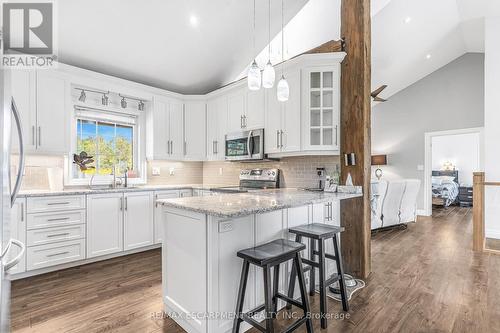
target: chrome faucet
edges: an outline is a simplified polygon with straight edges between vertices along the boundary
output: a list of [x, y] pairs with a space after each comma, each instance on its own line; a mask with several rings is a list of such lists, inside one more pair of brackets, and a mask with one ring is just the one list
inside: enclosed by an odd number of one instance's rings
[[117, 180], [116, 173], [116, 165], [113, 165], [113, 177], [112, 188], [117, 188], [118, 186], [119, 185], [125, 187], [125, 188], [128, 187], [128, 168], [126, 168], [124, 173], [123, 177], [117, 177], [119, 178]]

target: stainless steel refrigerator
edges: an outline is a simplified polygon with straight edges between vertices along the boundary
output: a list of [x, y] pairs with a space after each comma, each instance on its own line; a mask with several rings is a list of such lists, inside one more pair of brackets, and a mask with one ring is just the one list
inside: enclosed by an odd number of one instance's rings
[[[10, 93], [10, 76], [7, 70], [0, 69], [0, 103], [1, 107], [0, 126], [0, 145], [1, 149], [0, 160], [1, 169], [0, 186], [2, 192], [0, 198], [0, 214], [1, 218], [0, 233], [0, 332], [10, 332], [10, 326], [9, 318], [10, 314], [10, 282], [8, 279], [8, 271], [18, 263], [24, 254], [25, 246], [20, 240], [12, 239], [10, 234], [11, 216], [11, 209], [14, 203], [21, 184], [24, 166], [24, 156], [23, 141], [21, 121], [15, 102]], [[14, 152], [19, 154], [19, 160], [16, 174], [11, 173], [11, 136], [18, 137], [19, 143], [19, 152]], [[12, 258], [12, 251], [17, 251], [17, 255]]]

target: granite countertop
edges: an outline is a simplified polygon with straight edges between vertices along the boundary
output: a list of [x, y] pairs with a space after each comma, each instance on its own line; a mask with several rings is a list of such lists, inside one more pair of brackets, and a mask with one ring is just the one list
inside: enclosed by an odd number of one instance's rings
[[179, 185], [147, 185], [133, 186], [125, 188], [121, 187], [115, 188], [100, 188], [92, 189], [83, 187], [63, 189], [58, 191], [44, 190], [21, 190], [17, 197], [37, 197], [52, 196], [73, 195], [96, 194], [113, 193], [122, 192], [145, 191], [177, 190], [190, 189], [205, 190], [209, 190], [217, 187], [221, 187], [221, 185], [205, 184], [183, 184]]
[[297, 189], [286, 189], [264, 190], [255, 192], [243, 193], [234, 193], [211, 196], [179, 198], [177, 199], [161, 199], [156, 202], [167, 207], [171, 207], [205, 214], [223, 218], [234, 218], [254, 214], [259, 214], [282, 209], [332, 201], [338, 201], [362, 196], [362, 194], [332, 193], [324, 192], [314, 192]]

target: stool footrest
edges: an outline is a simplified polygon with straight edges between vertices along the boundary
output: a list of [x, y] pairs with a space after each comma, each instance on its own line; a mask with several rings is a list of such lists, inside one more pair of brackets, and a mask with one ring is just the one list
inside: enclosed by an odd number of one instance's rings
[[[302, 258], [302, 262], [306, 265], [308, 265], [309, 268], [307, 269], [310, 270], [311, 268], [311, 266], [318, 268], [319, 268], [319, 263], [315, 262], [305, 258]], [[306, 268], [307, 267], [303, 268], [306, 269]]]
[[[336, 261], [337, 259], [334, 255], [326, 253], [325, 252], [325, 257], [329, 259], [334, 260]], [[315, 250], [312, 252], [316, 255], [320, 255], [320, 252], [316, 250]], [[304, 259], [303, 260], [304, 262]]]
[[252, 317], [256, 314], [260, 312], [265, 310], [265, 304], [263, 304], [255, 308], [250, 310], [247, 312], [245, 313], [249, 316]]
[[255, 328], [264, 333], [266, 333], [266, 327], [261, 324], [250, 316], [248, 314], [244, 313], [243, 315], [242, 313], [242, 320], [253, 326]]
[[286, 302], [302, 309], [304, 309], [304, 305], [300, 302], [296, 301], [296, 300], [285, 295], [280, 293], [279, 292], [276, 296], [276, 298], [278, 298]]
[[327, 287], [336, 282], [340, 280], [340, 275], [336, 274], [333, 274], [330, 278], [325, 281], [325, 286]]
[[294, 331], [303, 324], [304, 324], [307, 319], [307, 317], [305, 316], [295, 322], [283, 331], [283, 333], [289, 333]]

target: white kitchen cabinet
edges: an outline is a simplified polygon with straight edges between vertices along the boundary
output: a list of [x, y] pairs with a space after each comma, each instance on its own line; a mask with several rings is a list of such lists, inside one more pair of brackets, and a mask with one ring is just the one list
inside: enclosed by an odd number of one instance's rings
[[302, 131], [303, 142], [304, 150], [321, 150], [325, 151], [334, 150], [339, 150], [339, 139], [340, 85], [340, 63], [332, 66], [311, 67], [302, 70], [302, 99], [303, 117], [304, 121]]
[[[10, 70], [10, 87], [12, 96], [16, 104], [21, 119], [23, 135], [24, 135], [24, 147], [26, 153], [31, 153], [36, 151], [36, 135], [35, 131], [36, 125], [36, 74], [34, 70], [26, 70], [17, 69], [13, 70]], [[19, 152], [19, 147], [18, 138], [13, 119], [12, 122], [12, 150], [15, 154]]]
[[[55, 70], [11, 70], [10, 75], [10, 88], [20, 114], [24, 137], [25, 153], [31, 153], [66, 154], [69, 150], [69, 117], [71, 110], [69, 103], [69, 82], [65, 75]], [[13, 151], [18, 151], [18, 140], [14, 129], [13, 138]]]
[[148, 114], [147, 151], [147, 155], [149, 159], [162, 159], [183, 160], [184, 145], [183, 120], [184, 109], [182, 101], [162, 96], [155, 96], [153, 102], [154, 106], [152, 111]]
[[223, 96], [207, 102], [207, 159], [211, 161], [221, 160], [225, 160], [225, 136], [227, 131], [228, 111], [228, 103], [227, 98]]
[[170, 199], [179, 197], [179, 191], [175, 190], [170, 191], [158, 191], [154, 193], [154, 202], [155, 200], [154, 207], [155, 207], [154, 212], [154, 243], [161, 244], [162, 240], [162, 227], [164, 222], [163, 219], [163, 206], [156, 203], [156, 200], [163, 199]]
[[203, 100], [199, 102], [186, 102], [184, 110], [184, 134], [185, 138], [184, 149], [184, 160], [203, 161], [206, 156], [206, 104]]
[[246, 102], [246, 94], [248, 88], [245, 86], [239, 88], [233, 92], [227, 97], [228, 101], [228, 133], [240, 131], [245, 128]]
[[153, 192], [129, 192], [124, 194], [124, 204], [123, 208], [124, 216], [123, 222], [124, 226], [123, 228], [124, 250], [129, 250], [154, 244], [154, 213]]
[[300, 70], [295, 70], [285, 74], [290, 87], [290, 91], [289, 100], [285, 102], [278, 101], [276, 91], [276, 85], [271, 89], [267, 90], [266, 95], [266, 124], [265, 129], [266, 133], [265, 144], [265, 152], [269, 154], [276, 153], [293, 152], [297, 152], [301, 150], [301, 138], [300, 134], [301, 128], [301, 122], [300, 99], [301, 95], [300, 86]]
[[[312, 219], [313, 223], [321, 223], [333, 225], [340, 226], [340, 209], [338, 209], [338, 202], [326, 202], [312, 205]], [[336, 272], [336, 264], [333, 260], [326, 259], [326, 267], [327, 277]], [[326, 253], [334, 254], [333, 240], [331, 239], [325, 241], [325, 249]]]
[[72, 113], [68, 101], [70, 94], [69, 82], [64, 75], [52, 70], [37, 70], [36, 89], [37, 126], [35, 127], [37, 152], [44, 153], [59, 153], [64, 154], [68, 152], [70, 140], [68, 135], [69, 127], [68, 116]]
[[123, 214], [124, 202], [122, 193], [109, 193], [107, 194], [97, 194], [87, 195], [87, 258], [91, 258], [123, 251]]
[[247, 89], [247, 96], [246, 100], [247, 104], [245, 116], [245, 122], [244, 124], [246, 129], [255, 129], [264, 127], [265, 119], [265, 91], [269, 89], [262, 88], [256, 91], [252, 91]]
[[[26, 245], [26, 202], [25, 198], [18, 198], [15, 203], [11, 210], [10, 231], [10, 238], [18, 240]], [[17, 265], [13, 267], [9, 270], [9, 274], [23, 273], [26, 269], [26, 252]], [[16, 246], [12, 246], [7, 259], [5, 262], [14, 258], [19, 254], [19, 250]]]

